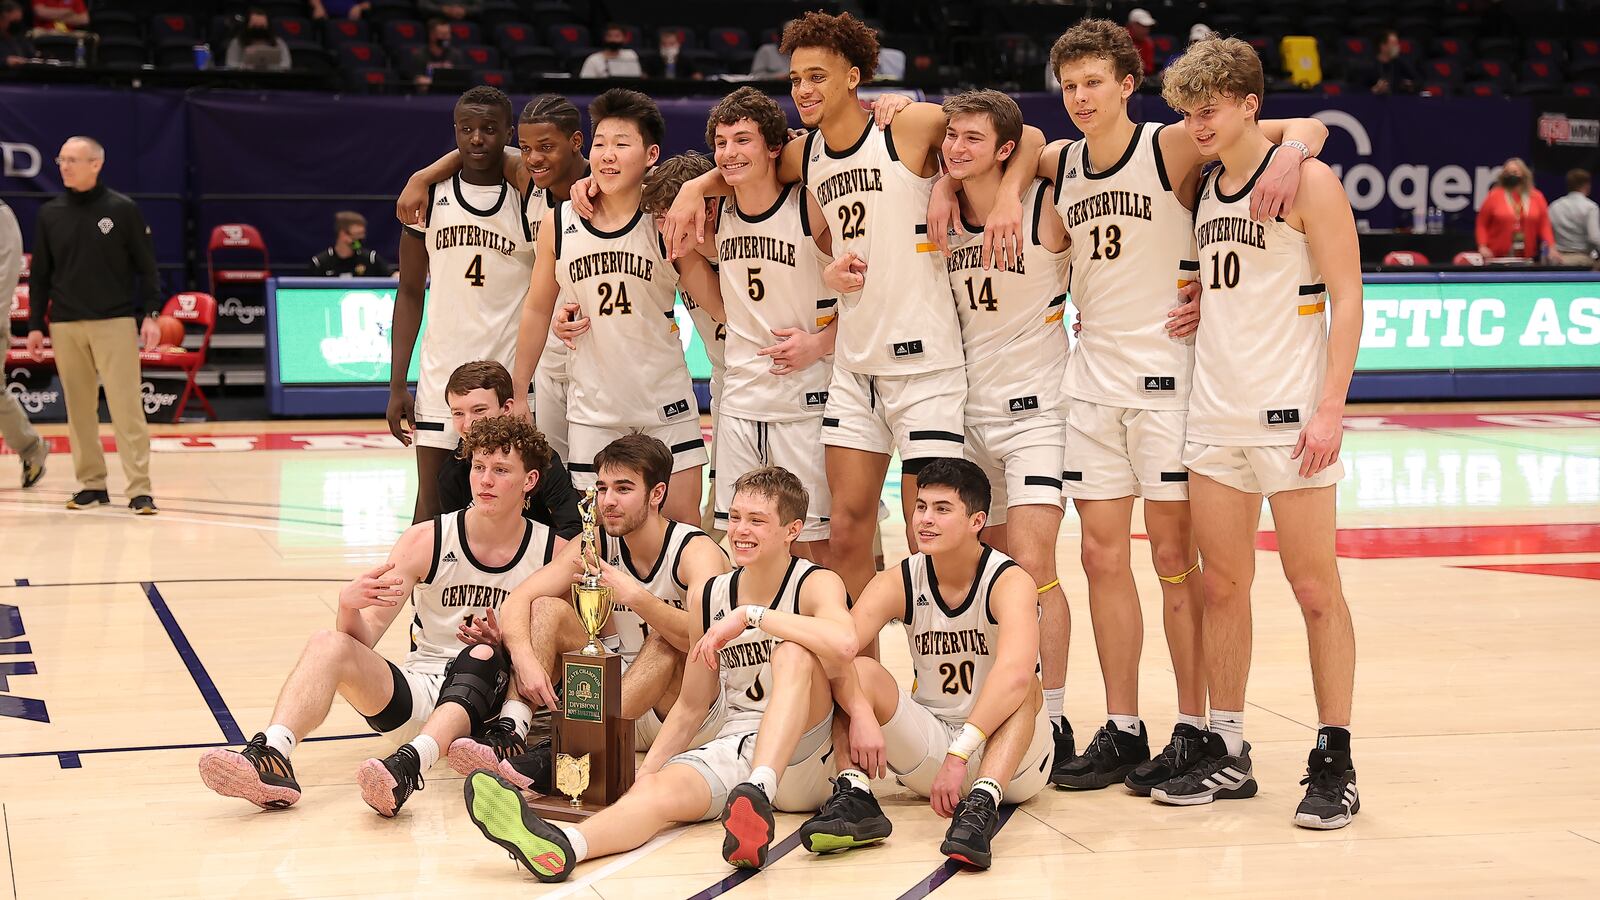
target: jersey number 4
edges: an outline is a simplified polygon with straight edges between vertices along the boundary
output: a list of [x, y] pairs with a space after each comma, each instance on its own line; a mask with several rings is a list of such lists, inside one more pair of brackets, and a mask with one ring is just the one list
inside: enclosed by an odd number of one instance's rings
[[983, 309], [987, 311], [997, 311], [997, 301], [994, 295], [991, 277], [985, 277], [980, 288], [974, 290], [974, 278], [970, 277], [965, 280], [971, 310], [978, 310], [981, 304]]
[[474, 256], [466, 270], [465, 277], [468, 283], [477, 288], [483, 287], [485, 280], [483, 272], [483, 260], [482, 253]]
[[853, 203], [841, 205], [838, 210], [838, 217], [841, 223], [840, 237], [847, 240], [865, 237], [865, 222], [866, 210], [863, 202], [857, 201]]
[[940, 664], [940, 673], [943, 678], [942, 689], [946, 694], [971, 693], [975, 666], [971, 660], [955, 664], [946, 662]]
[[602, 282], [598, 287], [600, 302], [598, 310], [601, 315], [626, 315], [631, 314], [631, 303], [626, 295], [626, 284], [620, 282], [615, 284]]

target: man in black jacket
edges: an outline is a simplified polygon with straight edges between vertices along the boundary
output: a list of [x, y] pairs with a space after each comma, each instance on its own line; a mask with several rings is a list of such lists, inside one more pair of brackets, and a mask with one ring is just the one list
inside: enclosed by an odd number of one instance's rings
[[98, 183], [105, 156], [104, 148], [91, 137], [75, 136], [66, 141], [57, 158], [66, 192], [42, 205], [38, 215], [30, 284], [31, 312], [27, 347], [35, 359], [43, 359], [45, 322], [49, 318], [52, 346], [67, 408], [73, 462], [80, 489], [67, 503], [69, 510], [108, 504], [107, 470], [98, 434], [97, 385], [103, 384], [127, 485], [130, 509], [141, 515], [156, 514], [149, 477], [150, 438], [142, 402], [139, 351], [156, 347], [159, 337], [160, 287], [149, 229], [133, 200]]
[[[464, 435], [479, 419], [511, 413], [512, 377], [504, 366], [495, 361], [481, 360], [463, 364], [452, 373], [446, 384], [446, 397], [457, 433]], [[578, 496], [562, 460], [552, 448], [550, 463], [540, 473], [534, 489], [525, 499], [523, 516], [548, 526], [562, 539], [569, 540], [578, 535], [582, 525], [577, 508]], [[459, 452], [449, 456], [438, 475], [438, 490], [441, 514], [463, 509], [472, 504], [469, 460], [461, 458]]]

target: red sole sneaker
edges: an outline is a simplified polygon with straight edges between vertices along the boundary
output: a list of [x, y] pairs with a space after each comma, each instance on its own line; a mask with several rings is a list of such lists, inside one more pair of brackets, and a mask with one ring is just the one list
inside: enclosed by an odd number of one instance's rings
[[202, 782], [210, 789], [222, 796], [247, 800], [264, 809], [284, 809], [296, 803], [302, 794], [298, 789], [265, 784], [249, 760], [237, 752], [223, 749], [210, 749], [199, 759], [198, 767]]
[[368, 759], [359, 766], [356, 779], [363, 799], [370, 807], [384, 817], [394, 817], [397, 812], [393, 790], [398, 786], [394, 778], [380, 760]]

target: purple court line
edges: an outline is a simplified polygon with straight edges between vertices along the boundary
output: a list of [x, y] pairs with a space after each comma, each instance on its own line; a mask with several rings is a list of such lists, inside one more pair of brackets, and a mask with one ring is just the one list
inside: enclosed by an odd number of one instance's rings
[[4, 832], [8, 857], [8, 869], [11, 875], [11, 883], [14, 900], [18, 897], [16, 882], [14, 857], [11, 850], [11, 844], [9, 836], [9, 819], [4, 804], [0, 804], [0, 820], [4, 825]]
[[[897, 900], [919, 900], [926, 897], [966, 867], [952, 860], [947, 860], [926, 877], [900, 896]], [[1012, 805], [1001, 808], [995, 832], [997, 835], [1016, 810], [1016, 806]]]
[[[253, 577], [251, 578], [165, 578], [161, 580], [171, 584], [224, 583], [342, 583], [349, 579], [339, 578], [295, 578]], [[137, 580], [103, 581], [89, 582], [32, 583], [27, 579], [17, 579], [14, 586], [0, 585], [0, 590], [11, 589], [15, 587], [67, 587], [110, 586], [131, 584], [144, 585], [145, 581]]]
[[[756, 875], [763, 870], [751, 869], [739, 869], [711, 886], [691, 896], [688, 900], [708, 900], [721, 896]], [[772, 848], [768, 855], [767, 866], [771, 865], [798, 847], [801, 842], [801, 833], [797, 830]]]
[[144, 591], [156, 615], [165, 629], [175, 649], [184, 663], [228, 743], [241, 744], [247, 740], [233, 717], [214, 682], [153, 582], [141, 582], [140, 586]]
[[[77, 759], [80, 755], [93, 754], [143, 752], [184, 749], [207, 749], [231, 746], [244, 742], [242, 740], [235, 742], [219, 741], [127, 747], [94, 748], [62, 751], [37, 751], [10, 753], [0, 753], [0, 759], [54, 756], [58, 758], [62, 768], [78, 768]], [[379, 736], [374, 732], [365, 733], [307, 737], [301, 743], [361, 739]]]

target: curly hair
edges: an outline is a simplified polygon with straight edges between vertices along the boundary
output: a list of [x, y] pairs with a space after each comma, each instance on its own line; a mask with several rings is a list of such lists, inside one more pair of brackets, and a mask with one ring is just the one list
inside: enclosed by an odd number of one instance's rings
[[709, 157], [694, 151], [690, 151], [669, 158], [654, 167], [645, 176], [640, 204], [646, 213], [652, 215], [663, 214], [668, 211], [684, 183], [709, 171], [715, 166]]
[[706, 134], [707, 147], [715, 147], [716, 127], [721, 126], [730, 126], [742, 120], [751, 120], [770, 149], [779, 149], [786, 143], [788, 121], [781, 107], [770, 97], [753, 87], [743, 86], [730, 93], [713, 107], [708, 118]]
[[633, 122], [647, 145], [659, 145], [663, 141], [666, 126], [663, 116], [654, 100], [644, 93], [622, 88], [612, 88], [595, 97], [589, 107], [591, 128], [596, 128], [604, 119], [617, 118]]
[[733, 493], [735, 497], [743, 492], [774, 501], [781, 525], [805, 519], [809, 504], [809, 494], [798, 477], [782, 467], [770, 466], [746, 472], [735, 481]]
[[499, 111], [503, 116], [503, 120], [509, 125], [514, 120], [514, 113], [511, 101], [505, 93], [494, 87], [486, 85], [478, 85], [467, 90], [459, 97], [455, 105], [457, 111], [466, 106], [480, 106]]
[[786, 24], [781, 38], [780, 53], [791, 57], [795, 50], [802, 48], [819, 48], [839, 53], [854, 67], [860, 70], [860, 76], [863, 81], [870, 80], [875, 73], [879, 55], [879, 42], [873, 29], [847, 12], [835, 15], [816, 11], [810, 11]]
[[460, 458], [470, 460], [477, 452], [494, 453], [505, 452], [520, 458], [527, 471], [543, 471], [550, 463], [551, 449], [544, 435], [526, 418], [508, 415], [483, 418], [470, 427], [464, 437], [459, 454]]
[[1173, 109], [1181, 111], [1195, 109], [1215, 99], [1224, 98], [1241, 101], [1253, 93], [1260, 100], [1264, 99], [1264, 76], [1259, 56], [1249, 44], [1237, 38], [1215, 39], [1196, 41], [1177, 59], [1170, 64], [1163, 76], [1162, 97]]
[[559, 129], [562, 133], [570, 135], [581, 130], [580, 115], [575, 105], [565, 97], [553, 94], [543, 94], [533, 98], [524, 106], [519, 119], [519, 124], [549, 124]]
[[1050, 54], [1050, 69], [1059, 79], [1062, 65], [1088, 57], [1104, 58], [1112, 64], [1114, 73], [1119, 80], [1132, 75], [1136, 90], [1143, 79], [1143, 61], [1126, 28], [1108, 19], [1087, 18], [1080, 21], [1061, 35], [1053, 45]]

